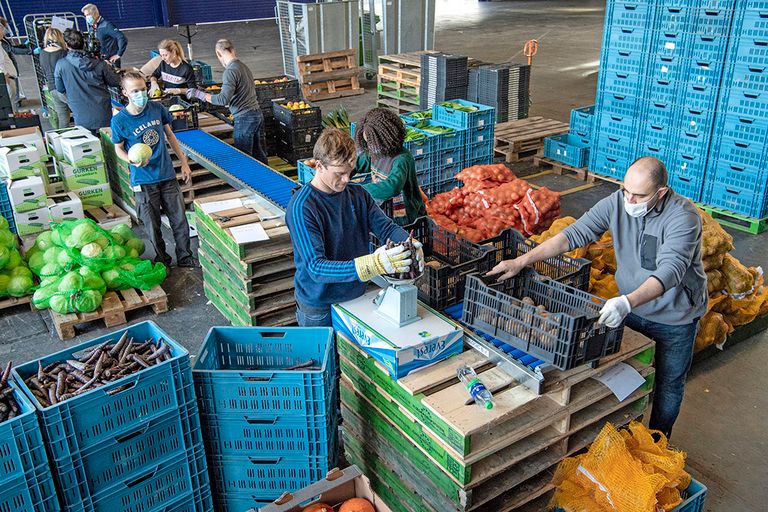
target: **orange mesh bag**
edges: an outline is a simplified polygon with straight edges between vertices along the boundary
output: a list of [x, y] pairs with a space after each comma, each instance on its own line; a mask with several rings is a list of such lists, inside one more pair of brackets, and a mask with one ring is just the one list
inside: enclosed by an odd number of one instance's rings
[[659, 510], [671, 510], [683, 501], [679, 493], [690, 484], [690, 477], [684, 470], [685, 454], [669, 448], [665, 437], [659, 434], [661, 439], [655, 443], [650, 431], [639, 422], [631, 422], [628, 430], [619, 431], [608, 422], [590, 447], [586, 454], [562, 461], [555, 473], [553, 482], [557, 489], [549, 506], [562, 508], [567, 512], [652, 512]]
[[462, 170], [456, 175], [456, 179], [466, 183], [481, 181], [490, 181], [496, 183], [505, 183], [515, 180], [515, 175], [511, 170], [503, 164], [483, 164], [469, 167]]
[[723, 343], [732, 329], [721, 314], [714, 311], [710, 311], [701, 318], [698, 334], [695, 341], [694, 352], [697, 352], [711, 345]]

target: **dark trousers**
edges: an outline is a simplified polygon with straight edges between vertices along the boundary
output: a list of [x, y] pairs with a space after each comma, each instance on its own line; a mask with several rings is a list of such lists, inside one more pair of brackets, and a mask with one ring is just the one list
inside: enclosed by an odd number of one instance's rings
[[144, 225], [150, 242], [155, 250], [155, 261], [170, 265], [172, 259], [167, 253], [161, 229], [161, 211], [168, 216], [175, 242], [177, 264], [182, 262], [189, 261], [192, 257], [190, 246], [189, 227], [185, 213], [185, 206], [182, 192], [176, 179], [158, 183], [141, 185], [141, 192], [136, 192], [137, 210], [138, 216]]
[[649, 424], [650, 428], [660, 431], [669, 437], [680, 410], [681, 405], [684, 395], [684, 388], [688, 372], [692, 361], [694, 344], [698, 329], [698, 319], [691, 324], [675, 326], [657, 323], [640, 317], [632, 313], [626, 318], [626, 326], [647, 336], [656, 342], [655, 361], [655, 389], [651, 416]]
[[269, 162], [266, 154], [266, 150], [263, 146], [264, 134], [264, 119], [261, 110], [251, 110], [239, 113], [234, 118], [234, 125], [233, 129], [234, 145], [237, 149], [253, 157], [265, 165]]

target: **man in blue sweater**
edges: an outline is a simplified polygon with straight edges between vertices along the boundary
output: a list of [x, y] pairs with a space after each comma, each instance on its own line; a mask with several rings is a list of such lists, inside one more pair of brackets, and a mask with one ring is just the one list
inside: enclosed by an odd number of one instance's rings
[[380, 240], [405, 241], [409, 235], [382, 212], [368, 192], [361, 186], [349, 182], [356, 160], [355, 145], [349, 135], [339, 129], [325, 129], [314, 147], [315, 175], [311, 182], [298, 190], [288, 205], [286, 219], [292, 240], [296, 270], [295, 279], [295, 293], [297, 304], [297, 320], [300, 326], [331, 326], [331, 305], [357, 298], [365, 292], [367, 282], [381, 275], [402, 272], [409, 268], [414, 256], [423, 270], [424, 259], [420, 243], [415, 241], [418, 254], [413, 255], [401, 246], [389, 249], [384, 245], [369, 255], [370, 233], [375, 234]]
[[596, 241], [609, 229], [613, 238], [617, 264], [616, 280], [622, 296], [608, 300], [601, 311], [600, 322], [616, 328], [625, 320], [628, 327], [644, 334], [657, 342], [655, 388], [650, 427], [670, 436], [682, 402], [686, 377], [691, 363], [699, 319], [706, 313], [708, 299], [706, 278], [701, 257], [702, 222], [695, 206], [687, 199], [674, 193], [667, 185], [667, 172], [663, 163], [654, 157], [641, 157], [627, 169], [622, 189], [598, 202], [574, 224], [533, 250], [515, 259], [500, 262], [488, 275], [500, 275], [499, 280], [511, 278], [524, 267]]
[[[123, 93], [129, 100], [129, 104], [112, 119], [111, 128], [115, 152], [119, 158], [130, 163], [130, 182], [135, 192], [138, 215], [145, 227], [149, 239], [155, 250], [155, 261], [170, 266], [171, 258], [167, 253], [161, 230], [161, 210], [168, 216], [175, 241], [177, 265], [181, 267], [196, 267], [190, 247], [189, 228], [186, 216], [184, 199], [166, 145], [166, 139], [180, 161], [183, 180], [188, 183], [191, 178], [191, 171], [186, 158], [171, 128], [172, 119], [167, 109], [159, 103], [149, 101], [145, 78], [138, 71], [127, 71], [122, 78]], [[137, 143], [147, 144], [152, 150], [150, 158], [143, 162], [134, 163], [129, 161], [128, 150]]]
[[81, 11], [86, 18], [86, 22], [90, 30], [95, 30], [97, 39], [98, 39], [101, 47], [101, 57], [119, 69], [121, 62], [120, 60], [126, 49], [127, 45], [127, 40], [124, 34], [109, 21], [101, 17], [97, 6], [93, 4], [88, 4], [83, 7]]

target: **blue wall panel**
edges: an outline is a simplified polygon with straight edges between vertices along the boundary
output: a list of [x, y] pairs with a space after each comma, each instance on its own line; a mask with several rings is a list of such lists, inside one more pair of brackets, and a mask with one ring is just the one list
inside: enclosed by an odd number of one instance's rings
[[275, 16], [274, 9], [276, 4], [275, 0], [220, 0], [216, 1], [208, 0], [167, 0], [170, 24], [197, 23], [270, 18]]
[[[39, 14], [59, 12], [72, 12], [79, 15], [81, 7], [89, 2], [97, 5], [102, 16], [110, 21], [120, 28], [158, 26], [167, 25], [167, 12], [164, 0], [44, 0], [10, 0], [11, 13], [6, 12], [8, 18], [11, 14], [16, 26], [21, 34], [25, 34], [23, 18], [26, 14]], [[210, 3], [215, 5], [215, 1]]]

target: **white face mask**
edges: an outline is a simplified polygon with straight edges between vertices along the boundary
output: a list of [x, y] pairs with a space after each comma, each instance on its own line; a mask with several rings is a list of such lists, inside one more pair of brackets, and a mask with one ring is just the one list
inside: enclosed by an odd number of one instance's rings
[[658, 191], [654, 193], [648, 201], [641, 203], [629, 203], [625, 195], [623, 198], [624, 202], [624, 207], [627, 214], [633, 217], [637, 218], [645, 216], [648, 212], [649, 208], [649, 205]]

